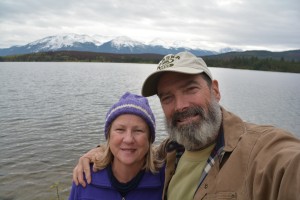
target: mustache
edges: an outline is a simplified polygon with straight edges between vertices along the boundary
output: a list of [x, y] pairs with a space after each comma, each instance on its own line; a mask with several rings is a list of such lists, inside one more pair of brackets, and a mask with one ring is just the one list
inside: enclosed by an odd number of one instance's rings
[[182, 119], [183, 119], [194, 116], [198, 115], [203, 119], [205, 119], [205, 112], [203, 108], [199, 106], [194, 106], [187, 109], [183, 111], [178, 111], [174, 112], [173, 116], [172, 117], [171, 122], [173, 126], [176, 126], [178, 121]]

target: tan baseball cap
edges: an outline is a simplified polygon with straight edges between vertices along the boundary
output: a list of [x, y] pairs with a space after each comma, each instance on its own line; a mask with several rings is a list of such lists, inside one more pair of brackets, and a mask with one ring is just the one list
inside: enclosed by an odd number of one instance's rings
[[144, 82], [142, 88], [142, 95], [146, 97], [151, 96], [157, 94], [157, 85], [160, 75], [165, 72], [175, 72], [187, 74], [198, 74], [203, 73], [207, 74], [210, 79], [213, 80], [212, 75], [206, 64], [202, 58], [198, 57], [197, 57], [193, 54], [189, 52], [181, 52], [175, 55], [171, 54], [166, 55], [159, 63], [156, 71], [149, 75]]

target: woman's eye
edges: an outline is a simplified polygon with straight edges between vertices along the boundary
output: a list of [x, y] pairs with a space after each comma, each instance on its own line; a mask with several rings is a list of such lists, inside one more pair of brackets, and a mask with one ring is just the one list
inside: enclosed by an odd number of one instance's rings
[[133, 131], [138, 134], [146, 132], [142, 129], [137, 129]]

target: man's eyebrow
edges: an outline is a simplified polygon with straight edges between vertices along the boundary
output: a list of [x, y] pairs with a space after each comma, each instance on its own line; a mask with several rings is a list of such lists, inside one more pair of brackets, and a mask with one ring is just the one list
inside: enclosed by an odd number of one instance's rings
[[162, 93], [157, 93], [158, 98], [161, 99], [162, 96], [166, 94]]
[[194, 80], [189, 80], [183, 83], [183, 84], [179, 86], [179, 89], [183, 89], [192, 85], [196, 85], [200, 86], [201, 84], [198, 82]]
[[[183, 83], [183, 84], [179, 86], [179, 90], [180, 89], [187, 87], [191, 85], [194, 85], [195, 84], [200, 86], [199, 82], [198, 82], [194, 80], [189, 80]], [[159, 93], [158, 91], [157, 95], [160, 99], [163, 95], [167, 95], [169, 92], [164, 93], [162, 92]]]
[[186, 82], [180, 87], [183, 88], [187, 86], [195, 84], [200, 85], [197, 81], [193, 80], [190, 80]]

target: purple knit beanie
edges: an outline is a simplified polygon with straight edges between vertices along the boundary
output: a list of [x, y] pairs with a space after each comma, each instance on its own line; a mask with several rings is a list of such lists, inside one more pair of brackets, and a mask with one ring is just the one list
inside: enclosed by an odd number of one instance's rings
[[107, 139], [109, 128], [113, 121], [119, 116], [123, 114], [133, 114], [138, 116], [142, 118], [148, 125], [150, 129], [150, 134], [152, 139], [151, 142], [153, 143], [155, 139], [155, 118], [149, 105], [147, 98], [127, 92], [120, 98], [120, 100], [111, 107], [106, 116], [105, 125], [105, 135], [106, 139]]

